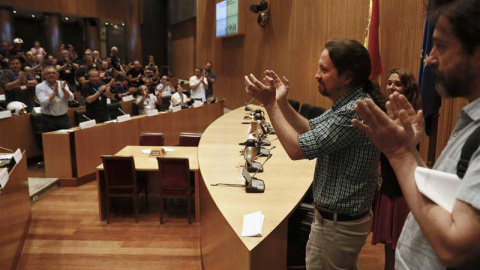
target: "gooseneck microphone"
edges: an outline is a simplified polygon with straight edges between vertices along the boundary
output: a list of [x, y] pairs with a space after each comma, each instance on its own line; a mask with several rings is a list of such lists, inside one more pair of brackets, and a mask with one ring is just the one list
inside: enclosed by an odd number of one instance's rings
[[254, 178], [257, 173], [259, 172], [260, 168], [263, 168], [263, 166], [272, 156], [272, 154], [269, 154], [266, 159], [262, 164], [261, 162], [261, 165], [254, 174], [253, 176], [252, 174], [252, 178]]
[[251, 111], [251, 108], [247, 106], [252, 102], [254, 102], [252, 101], [256, 98], [252, 98], [249, 102], [246, 103], [245, 107], [245, 111]]
[[93, 120], [89, 118], [85, 115], [83, 115], [81, 116], [89, 121]]
[[126, 113], [120, 108], [118, 108], [119, 111], [123, 113], [123, 115], [127, 115], [127, 113]]

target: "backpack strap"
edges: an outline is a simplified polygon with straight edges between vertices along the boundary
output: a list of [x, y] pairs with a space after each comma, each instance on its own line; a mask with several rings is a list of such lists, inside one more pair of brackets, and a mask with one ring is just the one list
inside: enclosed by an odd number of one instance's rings
[[480, 145], [480, 125], [467, 139], [464, 145], [463, 145], [461, 154], [460, 159], [457, 164], [457, 176], [462, 180], [468, 168], [470, 160], [475, 151], [477, 150]]

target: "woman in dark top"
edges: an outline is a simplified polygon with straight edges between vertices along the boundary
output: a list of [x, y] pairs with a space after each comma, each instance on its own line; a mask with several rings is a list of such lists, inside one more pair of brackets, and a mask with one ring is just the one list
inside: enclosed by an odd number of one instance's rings
[[[377, 193], [373, 205], [373, 209], [374, 215], [372, 225], [372, 244], [382, 243], [385, 244], [385, 269], [394, 269], [395, 255], [395, 248], [407, 216], [410, 211], [404, 198], [400, 187], [394, 172], [386, 157], [382, 153], [381, 158], [381, 173], [383, 181], [380, 189]], [[388, 95], [397, 92], [404, 95], [413, 106], [417, 112], [421, 107], [421, 101], [419, 95], [419, 90], [414, 75], [404, 68], [395, 68], [390, 71], [390, 75], [387, 83], [386, 90]]]

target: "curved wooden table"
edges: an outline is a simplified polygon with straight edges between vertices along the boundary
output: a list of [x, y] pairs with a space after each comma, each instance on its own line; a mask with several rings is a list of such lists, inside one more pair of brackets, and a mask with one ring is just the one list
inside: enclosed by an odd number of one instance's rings
[[[224, 115], [209, 126], [203, 134], [198, 151], [198, 159], [203, 181], [200, 185], [201, 211], [201, 248], [203, 263], [206, 269], [285, 269], [286, 265], [288, 217], [303, 198], [313, 179], [315, 162], [306, 160], [298, 161], [291, 161], [274, 134], [267, 137], [276, 148], [271, 152], [274, 156], [265, 164], [263, 173], [258, 173], [256, 177], [265, 181], [265, 193], [246, 193], [243, 187], [210, 186], [214, 183], [243, 183], [237, 179], [241, 174], [239, 166], [244, 165], [244, 157], [238, 152], [244, 148], [237, 143], [247, 140], [248, 125], [241, 124], [243, 116], [247, 113], [243, 107]], [[244, 215], [260, 210], [265, 216], [262, 237], [241, 237]], [[266, 158], [259, 158], [258, 162], [263, 162]]]

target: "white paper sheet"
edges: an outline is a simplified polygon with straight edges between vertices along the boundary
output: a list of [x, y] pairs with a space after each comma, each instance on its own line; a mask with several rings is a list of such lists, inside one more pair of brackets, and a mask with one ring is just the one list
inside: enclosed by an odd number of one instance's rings
[[265, 216], [260, 212], [262, 211], [258, 211], [248, 214], [244, 215], [243, 220], [242, 236], [247, 237], [261, 237], [262, 235], [262, 230]]
[[446, 210], [451, 213], [453, 208], [454, 203], [456, 199], [456, 193], [461, 183], [460, 179], [457, 175], [434, 170], [429, 169], [421, 167], [417, 167], [415, 174], [415, 180], [418, 188], [420, 192], [440, 206]]

